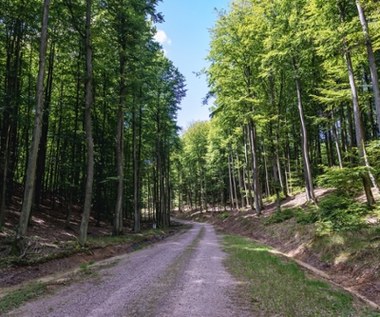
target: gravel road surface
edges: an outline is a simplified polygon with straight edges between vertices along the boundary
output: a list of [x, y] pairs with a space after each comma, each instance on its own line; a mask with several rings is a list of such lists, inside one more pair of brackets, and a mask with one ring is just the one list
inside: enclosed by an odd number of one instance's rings
[[60, 317], [150, 317], [176, 316], [181, 317], [244, 317], [252, 316], [248, 308], [244, 308], [237, 290], [238, 281], [234, 280], [224, 267], [222, 263], [225, 255], [221, 250], [217, 235], [211, 225], [194, 223], [193, 228], [181, 235], [177, 235], [143, 250], [123, 256], [117, 264], [101, 270], [93, 277], [85, 281], [75, 283], [67, 287], [61, 288], [52, 294], [28, 303], [22, 307], [8, 314], [10, 316], [41, 317], [45, 316]]

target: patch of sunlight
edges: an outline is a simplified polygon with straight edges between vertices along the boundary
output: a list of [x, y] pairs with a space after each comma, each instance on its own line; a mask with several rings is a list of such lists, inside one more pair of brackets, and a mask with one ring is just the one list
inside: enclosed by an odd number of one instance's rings
[[343, 236], [339, 235], [333, 235], [331, 238], [331, 242], [334, 244], [339, 245], [343, 245], [345, 244], [345, 240]]
[[46, 223], [43, 219], [37, 218], [32, 216], [32, 221], [41, 225]]
[[372, 225], [374, 225], [380, 222], [380, 219], [374, 217], [370, 217], [366, 219], [366, 223]]
[[75, 237], [75, 235], [71, 233], [66, 232], [62, 232], [62, 234], [72, 237]]
[[307, 243], [304, 243], [300, 245], [295, 249], [290, 251], [288, 254], [290, 257], [293, 257], [304, 252], [306, 244]]
[[336, 265], [346, 262], [349, 259], [350, 253], [346, 252], [342, 252], [335, 258], [334, 263]]
[[240, 249], [251, 251], [260, 252], [266, 252], [271, 251], [267, 248], [263, 247], [244, 247]]

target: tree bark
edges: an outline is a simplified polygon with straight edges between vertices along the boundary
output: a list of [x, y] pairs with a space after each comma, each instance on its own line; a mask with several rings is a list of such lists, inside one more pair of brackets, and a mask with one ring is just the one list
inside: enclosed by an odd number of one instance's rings
[[229, 188], [231, 209], [235, 209], [234, 198], [233, 184], [232, 177], [233, 177], [232, 172], [231, 164], [230, 155], [228, 155], [228, 165], [229, 183]]
[[48, 31], [48, 24], [50, 0], [44, 0], [43, 7], [43, 14], [41, 32], [39, 55], [39, 70], [37, 79], [36, 104], [35, 120], [32, 141], [29, 155], [27, 171], [25, 182], [23, 199], [19, 226], [16, 239], [20, 240], [26, 235], [28, 226], [30, 212], [32, 207], [35, 182], [37, 159], [42, 129], [42, 119], [44, 103], [44, 94], [45, 60], [46, 56]]
[[[54, 60], [55, 52], [54, 44], [51, 44], [49, 56], [49, 61], [48, 70], [45, 93], [44, 104], [44, 109], [43, 111], [41, 139], [40, 141], [37, 161], [36, 180], [34, 198], [35, 203], [37, 207], [39, 206], [41, 199], [44, 175], [45, 175], [47, 144], [48, 133], [49, 127], [49, 111], [51, 100], [53, 81]], [[61, 86], [61, 99], [62, 97], [62, 92], [63, 86]]]
[[94, 148], [92, 128], [92, 120], [91, 116], [93, 104], [94, 103], [93, 96], [93, 54], [92, 49], [91, 26], [92, 0], [86, 0], [86, 12], [85, 35], [86, 74], [85, 91], [85, 127], [87, 151], [87, 175], [85, 189], [84, 204], [80, 229], [79, 243], [83, 246], [87, 243], [87, 233], [92, 201], [94, 170]]
[[298, 109], [301, 125], [301, 132], [302, 154], [304, 166], [304, 171], [306, 187], [307, 200], [311, 201], [316, 203], [316, 198], [314, 192], [313, 180], [309, 155], [308, 138], [306, 125], [304, 115], [303, 105], [302, 103], [301, 84], [298, 75], [298, 70], [294, 59], [293, 64], [295, 72], [295, 80], [297, 96], [298, 105]]
[[250, 140], [252, 159], [253, 180], [254, 202], [254, 206], [256, 211], [258, 215], [261, 215], [262, 208], [261, 199], [262, 201], [261, 192], [261, 187], [259, 171], [257, 152], [257, 146], [256, 129], [252, 120], [250, 120], [249, 124], [250, 136]]
[[371, 39], [369, 32], [368, 24], [365, 13], [361, 5], [360, 0], [356, 0], [356, 4], [358, 12], [359, 17], [363, 31], [365, 39], [365, 44], [366, 46], [369, 65], [371, 76], [374, 100], [376, 111], [378, 133], [380, 133], [380, 93], [378, 73], [376, 62]]
[[121, 43], [120, 48], [119, 60], [120, 82], [120, 91], [117, 121], [116, 149], [116, 157], [117, 183], [117, 193], [113, 227], [113, 235], [120, 235], [123, 230], [123, 212], [124, 190], [124, 168], [125, 164], [124, 153], [124, 115], [126, 100], [126, 89], [125, 76], [126, 64], [125, 47], [124, 43]]
[[[351, 91], [351, 94], [353, 106], [356, 138], [357, 148], [358, 146], [358, 152], [363, 166], [369, 167], [365, 146], [365, 142], [362, 124], [361, 117], [361, 111], [359, 105], [359, 101], [357, 89], [355, 81], [354, 73], [352, 64], [351, 55], [346, 43], [344, 42], [344, 49], [345, 51], [344, 56], [346, 63]], [[371, 189], [370, 176], [368, 172], [363, 175], [363, 184], [366, 195], [368, 205], [372, 206], [375, 202]]]

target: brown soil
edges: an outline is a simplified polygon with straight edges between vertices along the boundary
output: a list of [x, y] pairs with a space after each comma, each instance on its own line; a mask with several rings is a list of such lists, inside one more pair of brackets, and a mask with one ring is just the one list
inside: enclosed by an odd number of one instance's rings
[[[179, 227], [174, 227], [168, 231], [159, 231], [146, 237], [142, 235], [137, 235], [129, 242], [117, 245], [107, 245], [103, 247], [95, 246], [82, 250], [78, 246], [77, 239], [81, 217], [81, 211], [79, 206], [74, 206], [70, 221], [70, 226], [66, 227], [65, 212], [65, 206], [58, 200], [54, 201], [44, 201], [39, 210], [33, 211], [32, 222], [29, 229], [25, 249], [21, 256], [11, 256], [11, 247], [15, 234], [15, 229], [19, 220], [21, 201], [18, 195], [13, 197], [8, 211], [7, 209], [5, 227], [0, 232], [0, 296], [6, 288], [39, 278], [77, 268], [80, 264], [104, 259], [133, 251], [145, 245], [159, 241], [170, 235], [178, 232]], [[109, 237], [112, 232], [111, 224], [99, 221], [91, 217], [88, 232], [89, 238], [95, 238]], [[126, 224], [125, 234], [133, 235], [130, 224]], [[142, 229], [152, 226], [145, 223]], [[3, 262], [8, 258], [10, 262]]]
[[[276, 208], [275, 204], [270, 204], [263, 210], [263, 215], [259, 217], [252, 211], [231, 211], [227, 218], [222, 215], [223, 211], [200, 212], [179, 214], [178, 217], [190, 218], [197, 221], [206, 221], [213, 224], [223, 232], [245, 236], [272, 247], [288, 256], [305, 263], [325, 273], [328, 278], [333, 282], [343, 287], [361, 295], [380, 306], [380, 250], [364, 250], [360, 252], [360, 256], [356, 256], [355, 259], [347, 262], [343, 261], [335, 264], [324, 260], [324, 254], [320, 252], [316, 252], [312, 246], [315, 239], [315, 230], [313, 225], [301, 225], [296, 223], [294, 218], [279, 224], [269, 225], [265, 225], [265, 219], [275, 212]], [[283, 201], [282, 208], [302, 207], [306, 203], [305, 194], [300, 194]], [[319, 198], [329, 193], [329, 190], [319, 189], [315, 192]]]

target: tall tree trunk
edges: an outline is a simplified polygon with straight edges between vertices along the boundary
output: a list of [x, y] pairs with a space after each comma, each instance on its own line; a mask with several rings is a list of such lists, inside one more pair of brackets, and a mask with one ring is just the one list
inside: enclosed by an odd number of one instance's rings
[[244, 134], [243, 132], [244, 138], [244, 147], [245, 157], [247, 184], [247, 194], [248, 204], [252, 209], [253, 207], [252, 187], [251, 180], [252, 180], [250, 170], [251, 166], [250, 165], [248, 152], [249, 140], [249, 127], [247, 124], [244, 129]]
[[335, 121], [333, 121], [332, 126], [332, 132], [336, 148], [338, 159], [338, 161], [340, 169], [344, 168], [343, 167], [343, 163], [341, 149], [339, 142], [339, 140], [335, 123]]
[[125, 164], [124, 153], [124, 115], [126, 100], [126, 80], [125, 76], [126, 68], [126, 64], [125, 47], [124, 43], [121, 43], [120, 51], [119, 56], [120, 88], [120, 92], [118, 109], [117, 124], [116, 147], [116, 157], [117, 183], [117, 193], [115, 211], [114, 215], [113, 230], [113, 235], [120, 235], [123, 230], [123, 212], [124, 190], [124, 168]]
[[88, 226], [91, 208], [93, 187], [94, 169], [94, 147], [92, 131], [92, 121], [91, 114], [94, 101], [93, 98], [93, 54], [92, 49], [91, 26], [92, 0], [86, 0], [86, 12], [85, 35], [86, 68], [85, 98], [85, 127], [87, 151], [87, 175], [85, 189], [84, 204], [80, 229], [79, 243], [83, 246], [87, 243], [87, 236]]
[[235, 165], [233, 157], [233, 151], [231, 154], [231, 166], [232, 178], [233, 188], [235, 199], [235, 205], [237, 210], [239, 210], [239, 199], [237, 185], [235, 173]]
[[[53, 42], [51, 45], [49, 56], [49, 61], [47, 79], [45, 93], [44, 106], [42, 122], [42, 132], [40, 141], [37, 161], [36, 180], [34, 198], [35, 203], [38, 208], [41, 200], [43, 182], [45, 171], [48, 133], [49, 121], [49, 111], [51, 100], [53, 81], [54, 60], [55, 50]], [[60, 101], [62, 96], [63, 85], [61, 85], [61, 95]]]
[[[133, 152], [133, 198], [134, 220], [134, 232], [138, 233], [141, 229], [141, 218], [139, 197], [140, 187], [139, 177], [140, 171], [140, 162], [139, 164], [140, 159], [139, 155], [140, 149], [139, 150], [140, 144], [139, 140], [140, 140], [138, 128], [139, 125], [137, 121], [139, 120], [139, 114], [137, 114], [136, 105], [136, 100], [133, 105], [132, 122], [132, 126], [133, 132], [132, 130]], [[161, 165], [161, 170], [163, 167]]]
[[238, 153], [236, 153], [236, 158], [238, 166], [237, 170], [237, 174], [239, 187], [240, 196], [241, 200], [241, 205], [243, 209], [245, 207], [245, 203], [244, 194], [243, 196], [242, 192], [244, 189], [243, 181], [240, 167], [240, 163]]
[[371, 36], [370, 38], [368, 24], [365, 13], [361, 5], [360, 0], [356, 0], [356, 4], [358, 12], [359, 17], [365, 38], [365, 41], [371, 76], [374, 100], [376, 110], [378, 133], [380, 133], [380, 93], [378, 73], [375, 57], [372, 45]]
[[234, 199], [233, 182], [233, 177], [232, 173], [231, 162], [230, 155], [228, 155], [228, 162], [229, 186], [230, 199], [231, 209], [233, 209], [235, 208]]
[[259, 165], [257, 153], [257, 142], [256, 129], [254, 124], [252, 120], [250, 120], [249, 124], [250, 136], [250, 140], [252, 159], [253, 180], [254, 202], [255, 209], [258, 215], [260, 215], [262, 210], [262, 201], [261, 186], [259, 169]]
[[[365, 142], [361, 118], [361, 111], [359, 105], [359, 101], [352, 63], [350, 51], [345, 43], [345, 53], [344, 55], [346, 63], [351, 91], [351, 95], [352, 99], [354, 115], [355, 126], [356, 140], [359, 155], [363, 166], [369, 167], [366, 152], [365, 146]], [[370, 175], [368, 172], [363, 175], [363, 184], [367, 200], [368, 205], [372, 206], [375, 202], [371, 189]]]
[[270, 185], [270, 181], [268, 169], [267, 158], [267, 154], [264, 149], [264, 163], [265, 178], [265, 182], [266, 186], [265, 186], [267, 198], [268, 197], [271, 195]]
[[295, 60], [293, 60], [293, 64], [295, 72], [295, 80], [297, 96], [299, 117], [300, 117], [301, 127], [302, 154], [304, 166], [304, 173], [305, 177], [306, 189], [307, 200], [311, 201], [316, 203], [316, 198], [314, 192], [312, 173], [309, 155], [308, 138], [306, 125], [305, 120], [302, 100], [301, 85]]
[[42, 119], [44, 103], [44, 94], [45, 60], [47, 47], [48, 21], [50, 0], [44, 0], [43, 7], [43, 15], [41, 31], [39, 58], [39, 70], [37, 79], [36, 104], [35, 120], [32, 141], [30, 149], [27, 171], [25, 182], [23, 200], [19, 225], [17, 236], [17, 240], [21, 239], [26, 235], [30, 213], [32, 208], [36, 171], [37, 159], [42, 128]]
[[12, 194], [11, 188], [12, 176], [12, 145], [16, 131], [18, 107], [20, 95], [19, 87], [21, 62], [22, 58], [21, 49], [21, 44], [23, 36], [23, 32], [22, 21], [17, 18], [11, 31], [7, 32], [6, 39], [7, 56], [6, 57], [6, 73], [4, 81], [4, 94], [1, 129], [0, 140], [0, 209], [0, 214], [5, 214], [5, 209]]
[[[1, 199], [0, 204], [0, 229], [3, 227], [4, 223], [6, 207], [6, 189], [7, 175], [6, 171], [8, 170], [8, 155], [5, 155], [3, 159], [3, 165], [2, 163], [3, 172], [2, 177], [0, 180], [1, 181], [3, 185], [0, 190], [1, 190], [0, 194]], [[7, 133], [8, 137], [6, 138], [5, 147], [7, 149], [9, 145], [9, 133]]]

